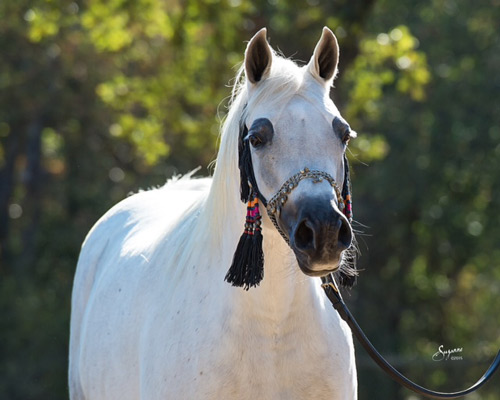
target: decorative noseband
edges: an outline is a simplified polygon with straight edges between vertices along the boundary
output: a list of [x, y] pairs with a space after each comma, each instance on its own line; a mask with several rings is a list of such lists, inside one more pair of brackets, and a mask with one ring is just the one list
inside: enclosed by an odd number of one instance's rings
[[334, 188], [336, 194], [338, 207], [343, 212], [346, 208], [345, 202], [342, 196], [340, 190], [333, 177], [329, 174], [323, 171], [315, 170], [311, 170], [306, 167], [287, 179], [275, 195], [267, 202], [266, 209], [269, 217], [276, 228], [286, 242], [286, 243], [290, 245], [289, 239], [279, 226], [277, 219], [288, 199], [288, 195], [297, 187], [302, 180], [307, 179], [312, 179], [313, 183], [319, 183], [325, 180]]

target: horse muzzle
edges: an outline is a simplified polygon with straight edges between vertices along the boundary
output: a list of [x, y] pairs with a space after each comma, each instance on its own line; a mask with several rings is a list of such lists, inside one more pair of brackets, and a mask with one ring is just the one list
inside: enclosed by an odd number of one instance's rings
[[[297, 215], [292, 224], [282, 224], [291, 226], [288, 230], [290, 245], [296, 256], [299, 266], [304, 273], [310, 276], [323, 276], [338, 269], [342, 256], [342, 252], [350, 247], [352, 242], [352, 231], [350, 225], [345, 216], [335, 209], [331, 199], [326, 196], [306, 196], [301, 199], [293, 213]], [[284, 212], [282, 216], [284, 220], [288, 213]]]
[[[353, 234], [348, 220], [345, 214], [345, 202], [333, 177], [326, 172], [305, 168], [288, 179], [266, 205], [268, 215], [279, 232], [295, 253], [299, 266], [304, 273], [310, 276], [323, 276], [338, 269], [341, 261], [342, 252], [351, 246]], [[304, 179], [321, 186], [314, 190], [307, 190], [303, 187], [301, 193], [297, 193], [294, 200], [288, 201], [291, 194]], [[344, 213], [339, 211], [340, 206]]]

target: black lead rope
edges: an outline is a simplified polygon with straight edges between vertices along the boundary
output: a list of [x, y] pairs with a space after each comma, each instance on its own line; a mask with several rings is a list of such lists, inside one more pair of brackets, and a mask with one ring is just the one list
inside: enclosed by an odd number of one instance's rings
[[347, 323], [356, 337], [370, 356], [393, 380], [418, 394], [435, 399], [452, 399], [464, 396], [476, 390], [486, 383], [493, 375], [500, 365], [500, 350], [497, 354], [494, 360], [482, 377], [472, 386], [462, 391], [450, 393], [432, 391], [421, 386], [413, 382], [407, 378], [397, 370], [376, 350], [357, 323], [344, 302], [341, 296], [333, 276], [330, 274], [322, 278], [322, 286], [326, 295], [343, 320]]

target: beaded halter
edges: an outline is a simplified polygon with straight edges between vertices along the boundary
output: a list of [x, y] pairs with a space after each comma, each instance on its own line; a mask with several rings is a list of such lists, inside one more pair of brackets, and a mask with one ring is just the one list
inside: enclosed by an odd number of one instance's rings
[[286, 180], [278, 191], [267, 203], [266, 209], [269, 217], [276, 228], [286, 242], [286, 243], [290, 245], [289, 239], [280, 227], [277, 220], [281, 212], [282, 207], [284, 207], [288, 199], [288, 195], [297, 187], [302, 180], [307, 179], [312, 179], [313, 183], [319, 183], [325, 180], [334, 188], [336, 194], [338, 207], [342, 211], [346, 210], [345, 202], [337, 185], [333, 177], [329, 174], [325, 172], [317, 170], [311, 170], [306, 167]]

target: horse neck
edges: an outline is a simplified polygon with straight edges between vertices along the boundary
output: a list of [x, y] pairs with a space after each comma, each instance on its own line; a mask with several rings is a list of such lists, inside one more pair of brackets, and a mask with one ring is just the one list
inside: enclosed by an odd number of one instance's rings
[[[311, 306], [315, 300], [314, 282], [300, 271], [292, 251], [277, 231], [263, 211], [263, 221], [264, 279], [257, 288], [251, 288], [247, 293], [238, 288], [230, 288], [229, 294], [234, 315], [250, 315], [270, 321], [279, 322], [287, 318], [300, 318], [311, 313]], [[221, 263], [225, 272], [229, 266], [236, 247], [237, 239], [233, 240], [230, 247], [224, 244], [226, 238], [240, 238], [247, 207], [240, 201], [240, 182], [238, 160], [234, 155], [238, 147], [238, 137], [234, 134], [239, 128], [240, 117], [230, 116], [224, 129], [225, 133], [223, 134], [212, 185], [203, 209], [203, 223], [198, 230], [203, 236], [209, 231], [210, 249], [219, 248], [222, 254]], [[213, 230], [214, 225], [223, 227]]]
[[265, 259], [264, 268], [264, 278], [258, 287], [250, 289], [246, 292], [238, 294], [235, 303], [242, 315], [252, 316], [254, 320], [260, 320], [281, 324], [285, 321], [293, 321], [302, 320], [305, 316], [310, 317], [316, 297], [314, 282], [300, 271], [293, 252], [272, 225], [269, 219], [264, 216], [263, 247]]

